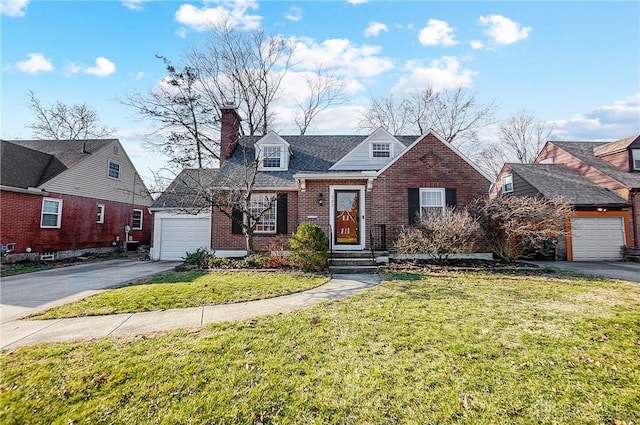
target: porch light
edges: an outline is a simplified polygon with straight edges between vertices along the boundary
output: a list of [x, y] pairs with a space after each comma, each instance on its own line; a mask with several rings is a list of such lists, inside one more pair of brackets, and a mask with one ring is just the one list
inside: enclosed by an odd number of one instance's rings
[[317, 200], [318, 204], [321, 206], [323, 205], [323, 195], [322, 193], [318, 193]]

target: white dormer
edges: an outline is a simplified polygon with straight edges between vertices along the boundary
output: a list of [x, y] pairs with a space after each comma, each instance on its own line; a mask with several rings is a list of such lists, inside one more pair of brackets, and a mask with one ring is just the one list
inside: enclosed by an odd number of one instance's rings
[[288, 168], [291, 152], [289, 143], [274, 132], [272, 130], [255, 144], [255, 158], [259, 161], [258, 170], [261, 171], [283, 171], [288, 170]]
[[406, 149], [406, 146], [399, 141], [392, 135], [382, 128], [378, 128], [356, 147], [331, 167], [332, 170], [378, 170], [382, 168]]

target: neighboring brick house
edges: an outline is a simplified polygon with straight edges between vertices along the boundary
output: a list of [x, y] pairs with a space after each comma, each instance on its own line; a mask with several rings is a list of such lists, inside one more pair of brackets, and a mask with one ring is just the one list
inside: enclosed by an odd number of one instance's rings
[[597, 185], [576, 171], [562, 164], [523, 164], [515, 163], [504, 165], [490, 193], [491, 198], [498, 196], [541, 196], [548, 198], [560, 197], [566, 199], [574, 209], [574, 215], [565, 222], [569, 235], [565, 240], [557, 241], [556, 258], [560, 260], [618, 260], [622, 258], [620, 246], [630, 244], [629, 202], [614, 192]]
[[[432, 132], [419, 136], [393, 136], [381, 128], [366, 136], [281, 136], [273, 132], [260, 136], [239, 136], [240, 118], [234, 108], [222, 110], [221, 165], [219, 170], [186, 170], [188, 176], [198, 175], [197, 179], [210, 179], [212, 187], [225, 188], [229, 182], [243, 180], [246, 162], [258, 159], [259, 167], [253, 188], [256, 207], [273, 196], [277, 197], [274, 208], [260, 220], [254, 239], [254, 249], [264, 250], [276, 234], [292, 234], [300, 223], [309, 222], [320, 225], [330, 239], [333, 250], [361, 250], [371, 248], [371, 239], [376, 250], [391, 250], [401, 228], [414, 222], [421, 212], [453, 206], [465, 206], [475, 198], [486, 195], [490, 185], [489, 178], [473, 163], [448, 143]], [[198, 208], [191, 216], [184, 214], [186, 206], [176, 203], [172, 193], [186, 174], [181, 174], [151, 208], [156, 213], [152, 259], [179, 259], [171, 256], [197, 247], [196, 235], [204, 232], [196, 221], [210, 215], [210, 244], [206, 246], [221, 256], [245, 255], [245, 241], [241, 226], [233, 224], [231, 219], [215, 210]], [[175, 228], [181, 228], [191, 242], [180, 245]]]
[[131, 247], [150, 243], [151, 215], [149, 210], [152, 200], [148, 190], [132, 164], [120, 142], [116, 139], [102, 140], [18, 140], [1, 142], [0, 212], [1, 219], [0, 242], [5, 251], [10, 250], [10, 258], [16, 260], [27, 258], [63, 258], [80, 255], [86, 252], [101, 252], [124, 246], [126, 225]]

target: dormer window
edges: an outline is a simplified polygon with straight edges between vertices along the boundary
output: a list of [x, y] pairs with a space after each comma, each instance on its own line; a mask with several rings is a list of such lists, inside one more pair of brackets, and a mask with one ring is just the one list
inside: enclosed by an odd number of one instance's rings
[[370, 154], [371, 158], [392, 158], [392, 147], [391, 143], [370, 143]]
[[635, 171], [640, 171], [640, 149], [632, 149], [632, 170]]
[[262, 146], [262, 168], [281, 168], [282, 160], [282, 146]]
[[502, 177], [502, 193], [509, 193], [513, 192], [514, 187], [513, 186], [513, 179], [512, 175], [507, 175]]
[[292, 155], [289, 143], [284, 139], [271, 130], [270, 132], [255, 144], [255, 158], [258, 163], [258, 171], [284, 171], [288, 169], [290, 157]]

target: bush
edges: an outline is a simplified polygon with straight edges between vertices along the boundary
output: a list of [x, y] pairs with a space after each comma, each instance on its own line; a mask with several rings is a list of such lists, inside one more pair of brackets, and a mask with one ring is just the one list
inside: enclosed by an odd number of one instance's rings
[[213, 257], [214, 253], [205, 248], [201, 247], [194, 252], [186, 252], [186, 256], [182, 258], [184, 259], [184, 264], [194, 266], [200, 269], [205, 269], [209, 267], [210, 259]]
[[267, 246], [268, 258], [267, 256], [266, 266], [270, 268], [281, 268], [290, 266], [288, 254], [289, 248], [289, 238], [285, 235], [280, 234], [272, 238]]
[[318, 226], [314, 224], [303, 222], [298, 227], [296, 231], [292, 236], [290, 242], [290, 263], [294, 266], [306, 271], [320, 271], [324, 269], [327, 263], [328, 251], [328, 240], [322, 229]]
[[401, 254], [428, 254], [438, 260], [446, 260], [450, 254], [474, 252], [480, 234], [479, 223], [467, 211], [448, 208], [442, 213], [432, 213], [421, 217], [419, 224], [414, 227], [407, 227], [402, 229], [395, 245], [396, 250]]
[[490, 248], [496, 256], [507, 261], [511, 262], [519, 258], [525, 258], [543, 252], [546, 241], [550, 239], [558, 239], [565, 236], [564, 220], [572, 214], [572, 208], [566, 200], [559, 198], [546, 199], [541, 197], [525, 196], [501, 196], [492, 200], [480, 199], [470, 206], [470, 211], [479, 221], [484, 238]]

